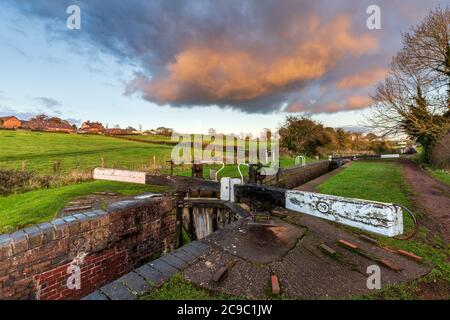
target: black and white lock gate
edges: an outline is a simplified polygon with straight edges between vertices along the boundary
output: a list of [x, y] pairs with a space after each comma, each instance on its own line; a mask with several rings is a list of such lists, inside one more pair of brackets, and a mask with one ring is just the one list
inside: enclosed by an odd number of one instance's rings
[[155, 184], [176, 186], [177, 190], [186, 191], [196, 189], [204, 189], [216, 192], [220, 191], [221, 200], [233, 202], [257, 203], [270, 207], [279, 206], [294, 211], [310, 215], [363, 230], [389, 237], [397, 237], [403, 234], [404, 230], [403, 217], [403, 210], [412, 216], [415, 227], [413, 233], [400, 239], [409, 239], [414, 235], [417, 229], [417, 222], [415, 217], [409, 209], [399, 204], [387, 203], [309, 192], [252, 184], [243, 184], [241, 179], [223, 177], [219, 182], [186, 177], [166, 176], [156, 176], [143, 172], [98, 168], [94, 172], [94, 179], [128, 182], [144, 184]]

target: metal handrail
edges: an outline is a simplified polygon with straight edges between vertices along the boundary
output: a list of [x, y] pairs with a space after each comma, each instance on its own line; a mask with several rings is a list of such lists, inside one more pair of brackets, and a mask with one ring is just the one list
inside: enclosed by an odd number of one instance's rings
[[249, 167], [249, 164], [245, 163], [238, 163], [238, 171], [241, 177], [241, 182], [243, 185], [244, 181], [243, 175], [240, 169], [241, 164], [242, 165], [247, 165], [245, 166]]
[[[218, 181], [218, 176], [219, 172], [223, 170], [225, 166], [225, 162], [223, 161], [221, 162], [222, 166], [217, 172], [216, 170], [215, 176], [215, 180], [213, 181]], [[202, 165], [203, 163], [208, 164], [215, 164], [219, 161], [206, 161], [205, 160], [201, 161]]]
[[412, 211], [407, 208], [406, 206], [399, 204], [395, 203], [394, 206], [395, 207], [399, 207], [403, 209], [410, 215], [413, 220], [414, 224], [414, 228], [412, 232], [408, 235], [407, 236], [399, 237], [397, 236], [392, 238], [399, 240], [408, 240], [412, 238], [417, 234], [418, 228], [418, 223], [417, 219]]

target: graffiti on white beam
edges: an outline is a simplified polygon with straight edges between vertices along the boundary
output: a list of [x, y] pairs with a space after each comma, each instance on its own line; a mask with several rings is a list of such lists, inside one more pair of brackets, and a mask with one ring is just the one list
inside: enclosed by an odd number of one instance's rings
[[399, 235], [403, 233], [403, 220], [402, 209], [392, 204], [365, 200], [357, 199], [300, 191], [286, 191], [286, 208], [292, 210], [321, 218], [375, 233], [391, 237]]

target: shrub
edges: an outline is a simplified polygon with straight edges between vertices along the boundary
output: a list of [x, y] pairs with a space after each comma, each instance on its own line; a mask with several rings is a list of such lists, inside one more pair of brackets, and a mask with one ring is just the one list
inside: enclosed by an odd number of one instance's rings
[[32, 173], [27, 172], [23, 172], [11, 170], [0, 170], [0, 195], [4, 195], [3, 196], [19, 192], [24, 192], [32, 190], [45, 188], [49, 188], [51, 183], [51, 176], [39, 176]]
[[430, 162], [433, 167], [444, 169], [450, 169], [450, 128], [438, 138], [437, 142], [432, 151], [430, 159]]

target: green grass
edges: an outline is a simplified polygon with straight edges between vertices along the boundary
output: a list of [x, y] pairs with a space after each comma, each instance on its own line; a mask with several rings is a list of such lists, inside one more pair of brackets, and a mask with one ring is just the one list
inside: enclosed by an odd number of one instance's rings
[[407, 196], [408, 188], [403, 179], [403, 175], [402, 168], [394, 162], [362, 162], [354, 161], [352, 165], [318, 186], [318, 191], [322, 193], [370, 200], [383, 202], [398, 203], [410, 207], [411, 204]]
[[[358, 198], [386, 202], [399, 203], [412, 208], [409, 198], [412, 194], [410, 188], [404, 181], [402, 168], [395, 162], [354, 162], [350, 167], [342, 171], [317, 187], [319, 192], [341, 196]], [[411, 283], [388, 287], [379, 292], [359, 298], [375, 298], [390, 299], [394, 297], [398, 299], [410, 299], [417, 290], [417, 285], [422, 281], [433, 281], [433, 276], [442, 279], [450, 285], [450, 266], [448, 262], [450, 257], [450, 246], [444, 244], [441, 239], [427, 239], [427, 229], [422, 226], [414, 239], [403, 241], [381, 236], [371, 235], [376, 238], [384, 245], [408, 251], [423, 257], [424, 261], [435, 266], [431, 274], [424, 278]], [[408, 215], [404, 217], [405, 233], [412, 228], [412, 222]], [[419, 224], [423, 213], [415, 212], [419, 219]]]
[[448, 185], [450, 185], [450, 172], [446, 170], [440, 169], [435, 169], [428, 166], [424, 169], [436, 179]]
[[31, 225], [52, 220], [61, 209], [73, 198], [91, 194], [95, 192], [109, 191], [124, 195], [133, 195], [146, 192], [163, 192], [165, 188], [161, 187], [123, 183], [117, 182], [99, 181], [84, 183], [66, 186], [58, 188], [38, 190], [20, 194], [17, 194], [5, 197], [0, 197], [0, 233], [9, 232]]
[[419, 148], [418, 149], [418, 153], [411, 159], [414, 161], [418, 164], [425, 170], [433, 177], [438, 180], [448, 185], [450, 185], [450, 171], [447, 170], [434, 168], [427, 163], [424, 162], [423, 148], [421, 147]]
[[[133, 170], [153, 171], [153, 157], [155, 157], [157, 166], [161, 167], [159, 173], [169, 173], [169, 167], [167, 162], [171, 157], [172, 146], [157, 144], [146, 143], [96, 135], [86, 135], [51, 133], [35, 132], [19, 130], [15, 131], [0, 130], [0, 169], [9, 169], [22, 170], [22, 161], [26, 161], [26, 169], [40, 174], [52, 174], [54, 161], [60, 161], [62, 174], [66, 174], [75, 170], [82, 171], [90, 170], [101, 165], [101, 161], [103, 157], [105, 167], [110, 167]], [[226, 176], [239, 177], [236, 165], [227, 165], [225, 169], [220, 173], [220, 177]], [[175, 166], [174, 173], [180, 175], [190, 175], [190, 166]], [[294, 159], [287, 157], [281, 157], [281, 163], [282, 167], [293, 165]], [[209, 178], [209, 168], [219, 169], [221, 165], [205, 165], [205, 178]], [[144, 140], [154, 137], [136, 135], [131, 137]], [[166, 137], [155, 137], [159, 141], [169, 139]], [[242, 171], [246, 174], [248, 169], [244, 166]]]
[[34, 132], [18, 130], [12, 131], [0, 130], [0, 168], [21, 170], [22, 161], [26, 161], [27, 170], [43, 174], [52, 174], [53, 161], [60, 161], [62, 173], [67, 173], [73, 170], [88, 170], [100, 166], [102, 157], [104, 158], [105, 166], [128, 169], [134, 169], [151, 168], [151, 162], [154, 155], [157, 159], [157, 163], [161, 164], [170, 159], [171, 150], [170, 146], [142, 143], [95, 135], [86, 135], [51, 133]]
[[235, 300], [239, 299], [239, 298], [226, 295], [222, 294], [214, 295], [203, 289], [197, 288], [184, 279], [180, 273], [177, 273], [167, 281], [159, 288], [155, 288], [148, 294], [141, 297], [142, 300], [210, 300], [214, 299], [223, 300]]
[[165, 142], [169, 142], [171, 141], [171, 137], [164, 136], [158, 135], [127, 135], [123, 136], [118, 136], [121, 137], [128, 138], [145, 141], [152, 141]]

